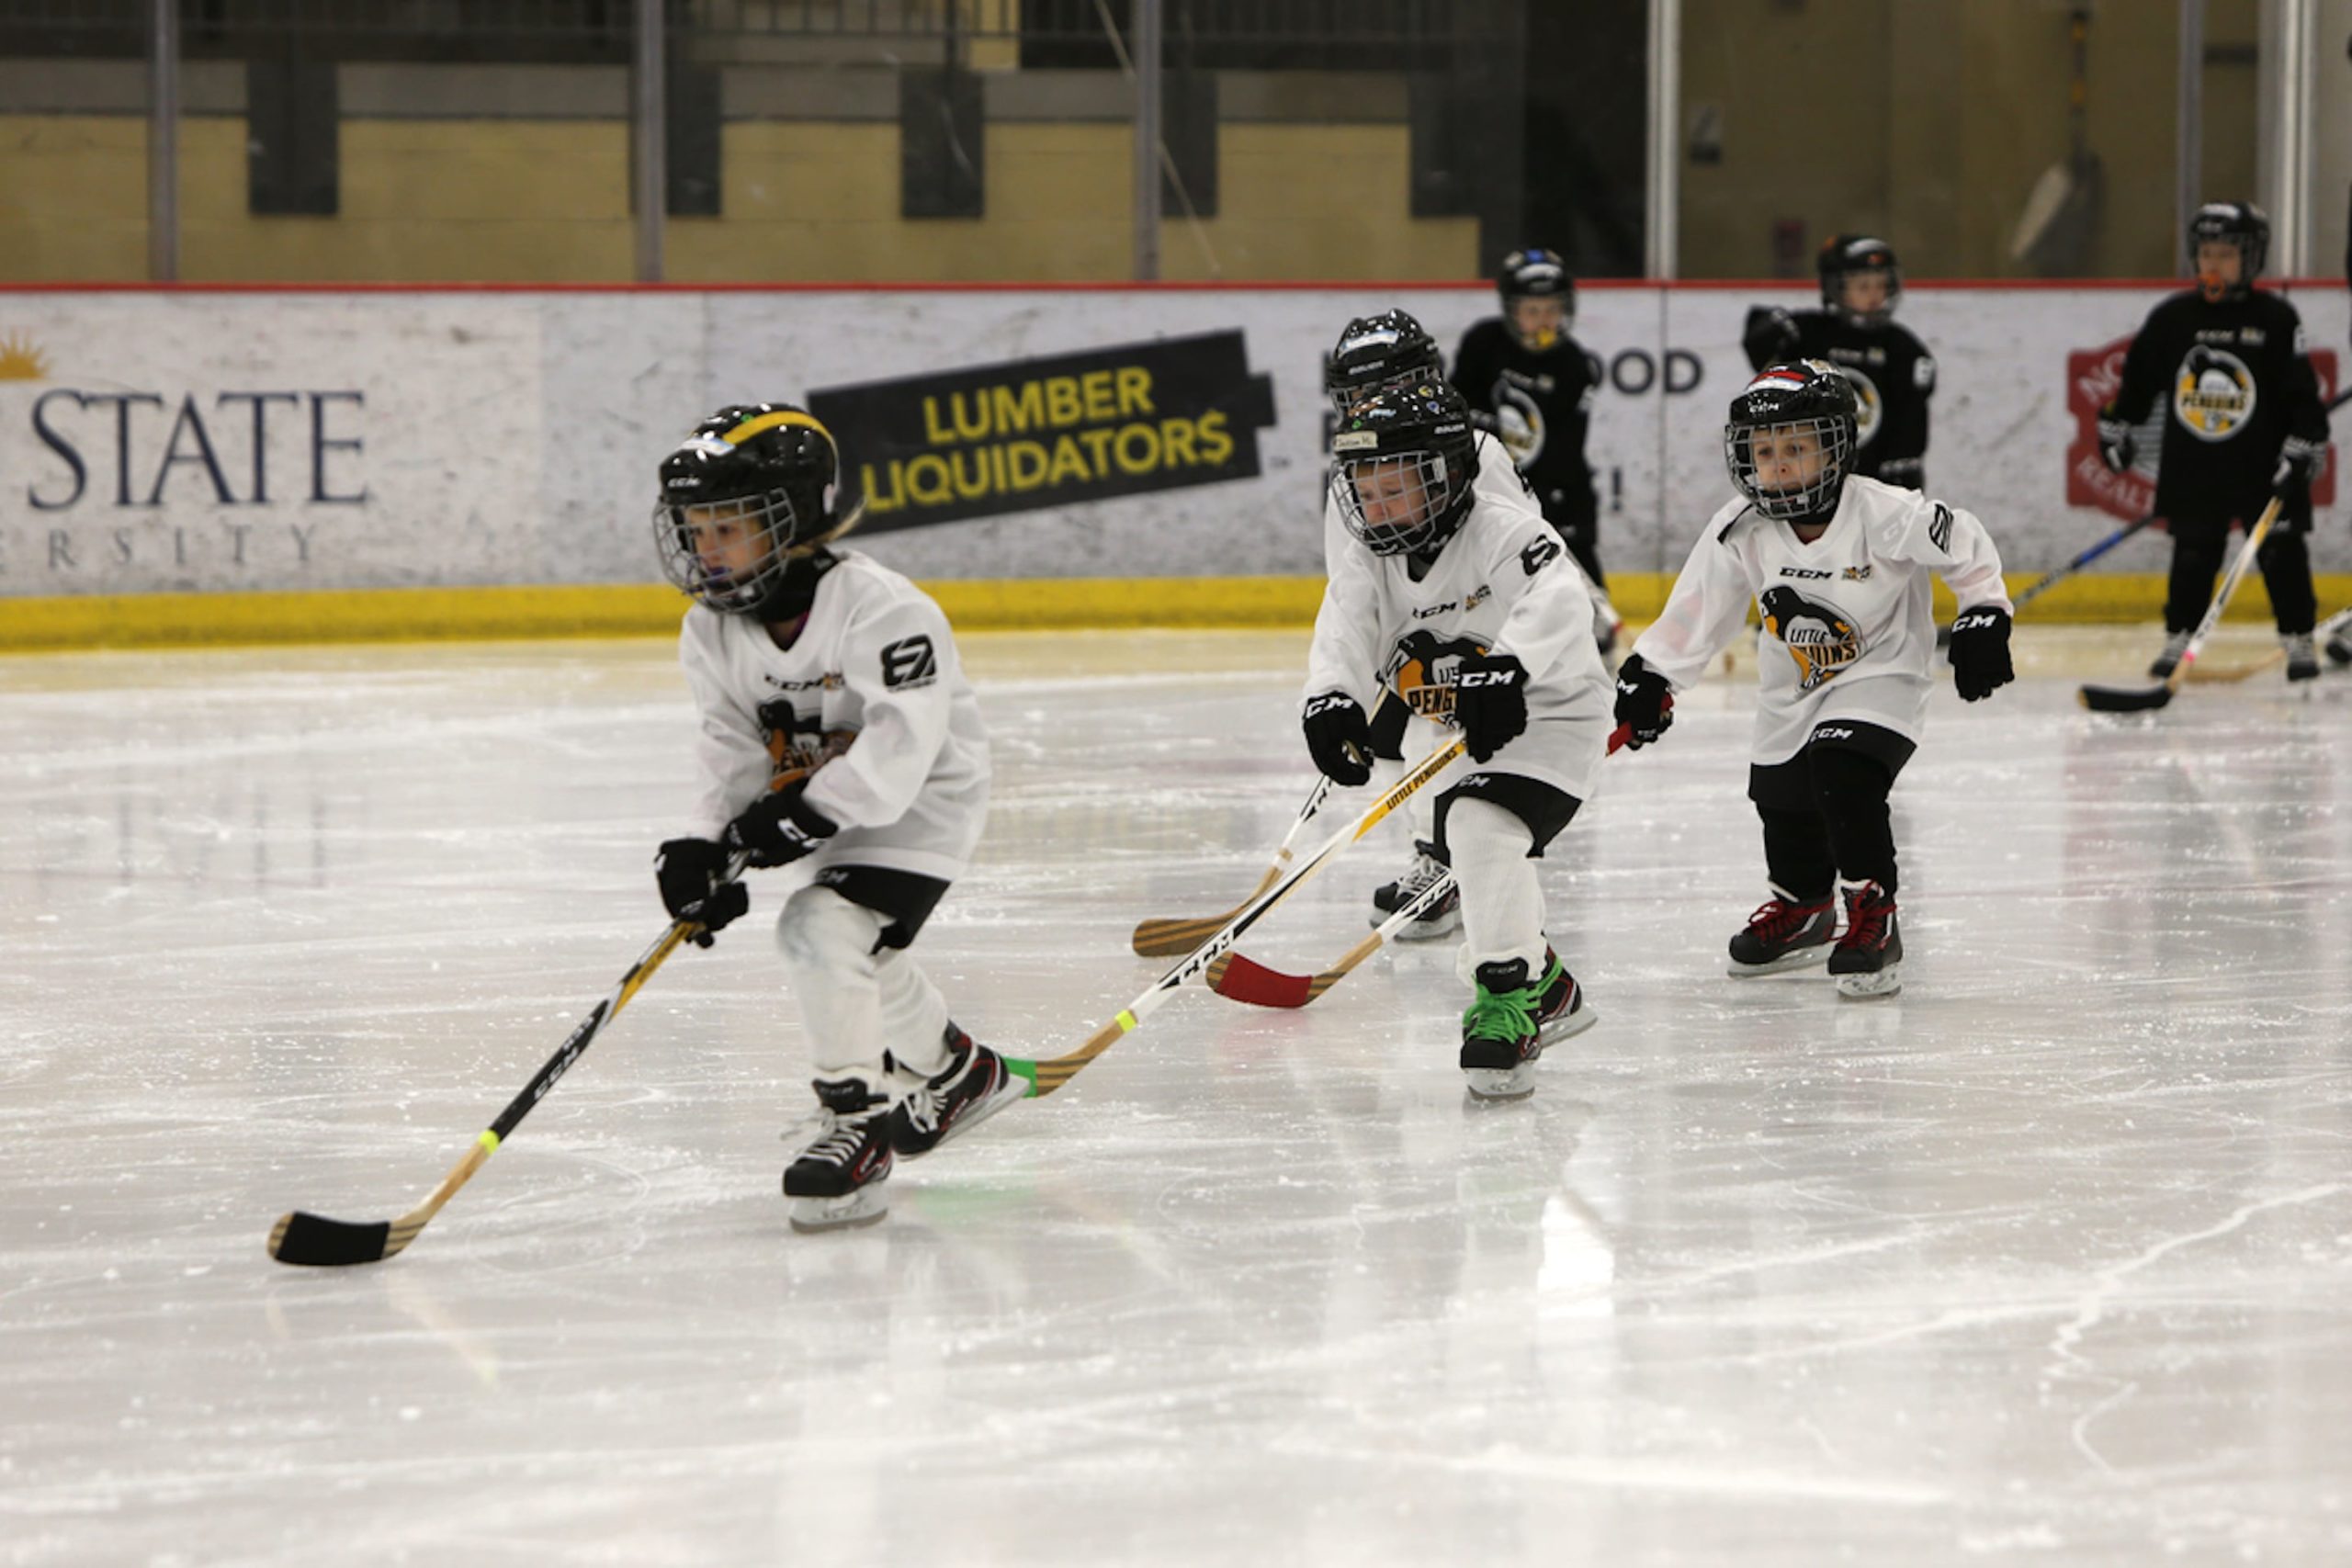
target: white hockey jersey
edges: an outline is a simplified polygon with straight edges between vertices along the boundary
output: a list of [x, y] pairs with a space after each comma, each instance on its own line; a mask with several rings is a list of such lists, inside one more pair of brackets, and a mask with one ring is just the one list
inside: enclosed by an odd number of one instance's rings
[[2010, 607], [1993, 540], [1978, 518], [1906, 489], [1860, 477], [1849, 479], [1828, 529], [1810, 544], [1801, 542], [1789, 524], [1759, 513], [1743, 501], [1725, 504], [1702, 532], [1657, 621], [1638, 637], [1632, 651], [1679, 689], [1692, 683], [1741, 629], [1751, 599], [1761, 612], [1759, 700], [1752, 739], [1752, 761], [1768, 767], [1792, 758], [1820, 721], [1848, 719], [1878, 725], [1917, 741], [1935, 678], [1930, 572], [1942, 576], [1962, 608]]
[[813, 769], [804, 798], [841, 829], [820, 857], [832, 863], [871, 865], [952, 880], [967, 866], [982, 829], [990, 775], [986, 732], [944, 612], [910, 581], [857, 551], [842, 549], [838, 563], [819, 581], [809, 615], [790, 649], [779, 649], [758, 619], [691, 607], [681, 627], [680, 660], [702, 717], [696, 757], [704, 781], [687, 831], [711, 839], [775, 782]]
[[1407, 556], [1377, 557], [1353, 541], [1335, 554], [1310, 648], [1306, 696], [1343, 690], [1369, 714], [1386, 684], [1422, 718], [1452, 723], [1455, 664], [1464, 653], [1510, 653], [1527, 669], [1528, 728], [1479, 770], [1530, 776], [1581, 799], [1590, 798], [1611, 722], [1611, 687], [1593, 638], [1591, 601], [1559, 537], [1505, 462], [1495, 484], [1487, 484], [1488, 454], [1483, 453], [1476, 501], [1461, 526], [1420, 581], [1413, 579]]

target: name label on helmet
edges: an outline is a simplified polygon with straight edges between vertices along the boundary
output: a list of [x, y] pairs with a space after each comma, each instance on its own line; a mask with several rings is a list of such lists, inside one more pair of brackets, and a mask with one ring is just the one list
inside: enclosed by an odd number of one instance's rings
[[1379, 445], [1379, 433], [1369, 431], [1341, 432], [1333, 439], [1333, 451], [1338, 452], [1376, 450]]

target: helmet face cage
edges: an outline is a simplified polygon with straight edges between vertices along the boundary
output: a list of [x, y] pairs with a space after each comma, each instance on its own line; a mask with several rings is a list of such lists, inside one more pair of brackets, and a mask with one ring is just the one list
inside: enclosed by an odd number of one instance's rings
[[[1444, 528], [1455, 516], [1457, 497], [1466, 492], [1471, 479], [1441, 451], [1423, 448], [1343, 457], [1335, 466], [1331, 489], [1342, 521], [1350, 534], [1375, 556], [1408, 554], [1441, 541]], [[1373, 497], [1368, 510], [1365, 492]]]
[[[787, 547], [796, 529], [796, 510], [788, 492], [779, 490], [746, 496], [656, 504], [652, 519], [657, 546], [665, 575], [678, 588], [709, 608], [727, 614], [753, 614], [782, 584], [789, 566]], [[731, 535], [749, 541], [741, 569], [732, 570], [719, 559]]]
[[[1745, 420], [1736, 416], [1724, 427], [1724, 449], [1727, 467], [1736, 488], [1760, 513], [1776, 518], [1800, 520], [1822, 516], [1834, 509], [1843, 486], [1853, 448], [1855, 426], [1852, 419], [1837, 413], [1781, 419]], [[1821, 454], [1820, 468], [1813, 479], [1797, 487], [1767, 489], [1760, 485], [1753, 448], [1756, 436], [1812, 436]]]
[[2233, 243], [2240, 255], [2240, 276], [2235, 284], [2222, 287], [2221, 298], [2247, 292], [2266, 264], [2270, 228], [2267, 215], [2250, 203], [2209, 203], [2193, 215], [2188, 229], [2192, 265], [2196, 246], [2209, 241]]

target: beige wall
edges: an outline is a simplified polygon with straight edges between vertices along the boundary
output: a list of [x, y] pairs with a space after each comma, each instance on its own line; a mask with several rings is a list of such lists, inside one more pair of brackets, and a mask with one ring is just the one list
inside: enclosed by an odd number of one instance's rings
[[[1686, 0], [1683, 94], [1686, 106], [1716, 105], [1724, 117], [1724, 161], [1717, 166], [1683, 165], [1683, 271], [1695, 278], [1769, 276], [1774, 219], [1802, 220], [1809, 246], [1843, 229], [1872, 231], [1894, 243], [1915, 276], [2007, 276], [2024, 271], [2008, 254], [2011, 236], [2038, 176], [2070, 153], [2068, 6], [2044, 0]], [[2174, 272], [2177, 6], [2168, 0], [2095, 6], [2087, 47], [2085, 138], [2103, 170], [2105, 200], [2085, 269], [2093, 276], [2165, 276]], [[2255, 68], [2222, 63], [2205, 69], [2204, 197], [2253, 196]], [[2258, 0], [2207, 0], [2209, 45], [2253, 44]]]
[[[352, 119], [341, 126], [341, 213], [334, 218], [257, 218], [247, 212], [243, 120], [193, 117], [182, 126], [182, 273], [190, 281], [623, 281], [631, 275], [626, 130], [616, 121]], [[741, 122], [725, 126], [725, 217], [672, 220], [667, 233], [669, 272], [675, 280], [1117, 280], [1130, 273], [1129, 134], [1121, 124], [1011, 122], [988, 128], [988, 215], [969, 221], [899, 219], [898, 129], [893, 122]], [[1407, 130], [1401, 125], [1240, 124], [1220, 130], [1220, 213], [1196, 228], [1171, 213], [1162, 243], [1169, 277], [1452, 279], [1476, 274], [1476, 221], [1409, 217]], [[0, 117], [0, 280], [135, 280], [145, 276], [145, 126], [133, 117]]]

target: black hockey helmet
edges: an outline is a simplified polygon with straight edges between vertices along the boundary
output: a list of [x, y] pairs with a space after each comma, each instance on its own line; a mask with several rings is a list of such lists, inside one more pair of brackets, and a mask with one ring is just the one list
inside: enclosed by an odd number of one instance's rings
[[[1852, 384], [1839, 369], [1817, 359], [1774, 365], [1757, 374], [1732, 401], [1724, 432], [1724, 451], [1730, 476], [1738, 491], [1764, 515], [1797, 521], [1823, 519], [1836, 511], [1857, 445], [1858, 399]], [[1794, 486], [1760, 484], [1752, 446], [1758, 432], [1813, 436], [1821, 453], [1821, 467], [1814, 476]]]
[[1562, 302], [1563, 320], [1560, 331], [1563, 334], [1573, 321], [1576, 311], [1576, 285], [1564, 258], [1555, 252], [1537, 246], [1513, 252], [1505, 257], [1496, 277], [1506, 328], [1523, 347], [1532, 352], [1547, 352], [1558, 346], [1558, 334], [1537, 334], [1534, 338], [1521, 333], [1516, 319], [1516, 304], [1522, 299], [1556, 299]]
[[2214, 241], [2234, 243], [2240, 255], [2240, 277], [2233, 285], [2199, 277], [2200, 290], [2210, 301], [2245, 296], [2266, 263], [2271, 227], [2266, 213], [2251, 203], [2232, 201], [2204, 204], [2192, 215], [2187, 232], [2194, 264], [2196, 248], [2204, 242]]
[[[1883, 321], [1892, 314], [1902, 295], [1902, 276], [1894, 251], [1885, 241], [1861, 234], [1838, 234], [1826, 241], [1817, 253], [1816, 263], [1822, 303], [1826, 309], [1844, 316], [1856, 324], [1865, 325]], [[1854, 311], [1846, 303], [1845, 285], [1849, 275], [1881, 273], [1886, 279], [1887, 291], [1883, 306], [1872, 311]]]
[[1387, 387], [1442, 376], [1443, 365], [1440, 347], [1412, 314], [1392, 309], [1372, 316], [1353, 319], [1347, 324], [1326, 360], [1325, 388], [1342, 415], [1365, 396]]
[[1332, 442], [1332, 490], [1344, 526], [1374, 555], [1434, 554], [1453, 536], [1475, 502], [1473, 488], [1479, 464], [1468, 408], [1459, 393], [1443, 380], [1433, 378], [1381, 389], [1356, 403], [1342, 418]]
[[[794, 567], [853, 528], [864, 512], [862, 497], [844, 502], [839, 453], [833, 436], [815, 416], [790, 403], [729, 404], [707, 418], [659, 466], [660, 500], [654, 511], [654, 530], [665, 573], [683, 591], [715, 610], [775, 619], [796, 595], [786, 583]], [[733, 525], [755, 535], [756, 553], [738, 570], [712, 564], [696, 540]]]

